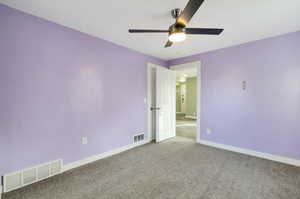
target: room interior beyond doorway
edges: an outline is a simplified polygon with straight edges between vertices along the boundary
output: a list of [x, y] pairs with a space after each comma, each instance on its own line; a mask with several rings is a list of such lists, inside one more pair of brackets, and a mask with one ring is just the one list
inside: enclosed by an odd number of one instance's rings
[[198, 84], [197, 77], [197, 66], [194, 62], [189, 64], [185, 64], [185, 66], [172, 68], [176, 71], [176, 136], [184, 137], [187, 138], [192, 139], [196, 141], [197, 137], [197, 82]]

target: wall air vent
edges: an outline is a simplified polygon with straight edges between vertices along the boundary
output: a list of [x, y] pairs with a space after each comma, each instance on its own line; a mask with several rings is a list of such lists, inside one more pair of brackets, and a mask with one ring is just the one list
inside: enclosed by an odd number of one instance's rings
[[51, 163], [50, 174], [51, 176], [61, 173], [62, 169], [62, 161], [60, 160], [56, 160], [58, 161], [54, 161]]
[[56, 160], [30, 168], [21, 170], [16, 172], [4, 175], [4, 192], [8, 192], [22, 187], [39, 181], [50, 177], [60, 173], [62, 172], [62, 160]]
[[8, 175], [4, 176], [4, 192], [5, 192], [16, 189], [22, 186], [22, 172], [15, 172], [13, 173], [12, 173]]
[[48, 178], [50, 175], [50, 163], [48, 163], [37, 167], [37, 172], [38, 180], [42, 180]]
[[37, 176], [36, 169], [34, 168], [29, 168], [31, 169], [27, 169], [23, 170], [23, 185], [25, 185], [33, 183], [37, 180]]
[[142, 133], [143, 134], [134, 135], [133, 138], [134, 143], [138, 143], [142, 141], [144, 141], [144, 134]]

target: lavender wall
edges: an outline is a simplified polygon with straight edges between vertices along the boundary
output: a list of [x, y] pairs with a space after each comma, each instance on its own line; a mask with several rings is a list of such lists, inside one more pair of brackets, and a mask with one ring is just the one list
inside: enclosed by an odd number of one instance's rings
[[[0, 175], [48, 161], [63, 158], [64, 162], [68, 163], [132, 143], [132, 135], [141, 132], [146, 132], [147, 110], [144, 101], [147, 92], [146, 85], [146, 63], [150, 62], [166, 66], [166, 62], [139, 53], [61, 26], [23, 13], [7, 7], [0, 4], [0, 112]], [[81, 145], [81, 136], [88, 136], [89, 145]]]
[[[143, 101], [146, 94], [146, 63], [151, 62], [166, 66], [201, 60], [202, 64], [201, 79], [202, 83], [201, 106], [201, 139], [258, 151], [300, 159], [300, 46], [300, 31], [282, 36], [249, 43], [233, 47], [165, 62], [81, 33], [0, 5], [0, 164], [0, 175], [51, 160], [62, 158], [67, 163], [132, 143], [132, 134], [146, 131], [146, 106]], [[82, 145], [79, 140], [83, 136], [87, 136], [89, 140], [88, 145]], [[247, 91], [241, 90], [244, 79], [248, 83]], [[204, 134], [207, 127], [212, 129], [212, 135]]]
[[[201, 75], [201, 139], [272, 154], [284, 156], [300, 160], [300, 44], [300, 32], [297, 32], [277, 37], [253, 42], [237, 46], [169, 61], [168, 65], [175, 65], [199, 60], [202, 62]], [[242, 91], [242, 81], [247, 81], [247, 89]], [[212, 134], [206, 135], [206, 128], [211, 128]]]

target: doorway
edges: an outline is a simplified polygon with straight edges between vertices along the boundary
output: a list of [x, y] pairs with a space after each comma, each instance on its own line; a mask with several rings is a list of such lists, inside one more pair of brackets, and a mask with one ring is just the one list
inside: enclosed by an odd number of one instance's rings
[[191, 62], [193, 63], [188, 63], [180, 65], [176, 65], [169, 68], [176, 72], [176, 136], [185, 138], [190, 139], [196, 142], [198, 139], [197, 132], [197, 126], [199, 117], [198, 108], [199, 91], [198, 87], [199, 79], [198, 74], [199, 62]]
[[194, 62], [172, 66], [169, 69], [164, 67], [149, 63], [148, 62], [147, 81], [147, 97], [148, 119], [148, 140], [159, 142], [176, 136], [185, 138], [196, 142], [200, 141], [200, 88], [200, 81], [198, 77], [200, 77], [200, 62]]

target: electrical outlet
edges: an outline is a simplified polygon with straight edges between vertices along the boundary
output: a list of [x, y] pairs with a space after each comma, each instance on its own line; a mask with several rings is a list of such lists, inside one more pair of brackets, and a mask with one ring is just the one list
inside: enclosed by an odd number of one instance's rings
[[81, 140], [83, 145], [85, 145], [89, 142], [88, 141], [87, 137], [82, 137]]
[[211, 129], [209, 128], [206, 129], [206, 134], [209, 135], [211, 134]]

